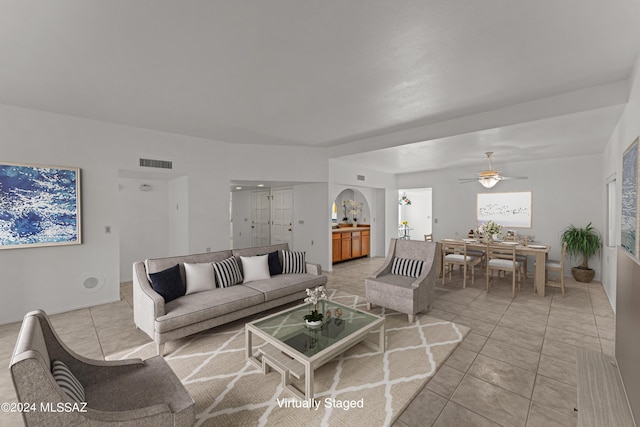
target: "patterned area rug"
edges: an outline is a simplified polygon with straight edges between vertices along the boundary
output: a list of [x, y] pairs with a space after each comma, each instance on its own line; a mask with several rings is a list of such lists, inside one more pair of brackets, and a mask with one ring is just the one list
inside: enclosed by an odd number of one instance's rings
[[[341, 426], [389, 426], [397, 418], [429, 379], [469, 332], [469, 328], [421, 314], [415, 324], [408, 324], [406, 315], [376, 307], [372, 312], [386, 317], [387, 350], [383, 355], [360, 343], [315, 371], [315, 403], [299, 400], [281, 386], [281, 376], [276, 370], [265, 375], [246, 360], [244, 352], [244, 325], [246, 319], [167, 344], [166, 360], [184, 384], [196, 403], [196, 426], [318, 426], [322, 425]], [[155, 344], [151, 343], [131, 350], [111, 355], [108, 359], [147, 358], [154, 355]], [[365, 298], [334, 291], [330, 298], [342, 304], [366, 310]], [[378, 334], [376, 330], [368, 340], [375, 342]], [[304, 389], [304, 383], [295, 383], [299, 389]], [[260, 341], [254, 341], [254, 347], [260, 345]]]

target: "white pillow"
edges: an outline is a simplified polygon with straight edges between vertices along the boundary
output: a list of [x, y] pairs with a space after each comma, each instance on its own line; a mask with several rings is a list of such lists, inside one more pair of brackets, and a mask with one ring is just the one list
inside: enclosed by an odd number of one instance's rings
[[199, 292], [215, 289], [215, 276], [213, 267], [211, 263], [186, 263], [185, 261], [184, 265], [186, 276], [186, 295]]
[[268, 263], [268, 253], [267, 255], [263, 255], [248, 257], [241, 256], [244, 279], [243, 283], [259, 280], [270, 279], [270, 273]]

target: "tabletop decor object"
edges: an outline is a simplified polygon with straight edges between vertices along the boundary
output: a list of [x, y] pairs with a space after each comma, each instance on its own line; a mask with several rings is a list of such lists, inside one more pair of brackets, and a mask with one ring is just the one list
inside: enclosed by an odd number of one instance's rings
[[323, 316], [322, 310], [318, 310], [318, 305], [319, 301], [328, 299], [327, 298], [324, 286], [319, 286], [312, 290], [308, 288], [306, 290], [307, 296], [304, 300], [304, 302], [309, 302], [313, 305], [310, 308], [310, 313], [303, 316], [305, 322], [308, 326], [312, 328], [322, 326]]
[[602, 242], [599, 232], [593, 228], [591, 222], [585, 227], [581, 228], [571, 225], [564, 230], [561, 236], [561, 243], [567, 243], [566, 250], [570, 257], [575, 258], [582, 256], [582, 263], [578, 266], [572, 268], [572, 275], [578, 281], [584, 283], [590, 283], [595, 274], [595, 270], [588, 268], [588, 259], [592, 256], [598, 254], [601, 248]]
[[482, 236], [486, 243], [490, 243], [494, 241], [495, 236], [501, 232], [503, 227], [491, 220], [486, 223], [480, 224], [476, 231], [477, 231], [478, 235]]

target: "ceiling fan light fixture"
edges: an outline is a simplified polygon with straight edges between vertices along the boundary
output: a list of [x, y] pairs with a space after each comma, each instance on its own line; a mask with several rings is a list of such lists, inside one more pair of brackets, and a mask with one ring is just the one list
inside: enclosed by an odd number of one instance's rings
[[495, 176], [491, 176], [489, 177], [482, 177], [478, 179], [478, 181], [483, 187], [487, 188], [491, 188], [495, 186], [500, 180], [496, 177]]

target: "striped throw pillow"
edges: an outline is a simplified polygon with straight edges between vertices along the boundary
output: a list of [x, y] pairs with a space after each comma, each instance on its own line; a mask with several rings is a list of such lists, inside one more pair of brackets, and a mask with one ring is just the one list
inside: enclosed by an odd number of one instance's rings
[[305, 252], [299, 252], [289, 251], [283, 250], [283, 263], [282, 274], [302, 274], [306, 272]]
[[56, 360], [52, 361], [52, 374], [59, 387], [74, 401], [78, 403], [85, 402], [85, 393], [84, 388], [82, 385], [63, 362]]
[[243, 277], [241, 273], [235, 257], [231, 257], [222, 261], [214, 263], [213, 266], [218, 287], [225, 288], [243, 282]]
[[396, 257], [394, 259], [391, 271], [391, 274], [407, 276], [411, 277], [418, 278], [422, 272], [424, 261], [420, 260], [408, 259]]

